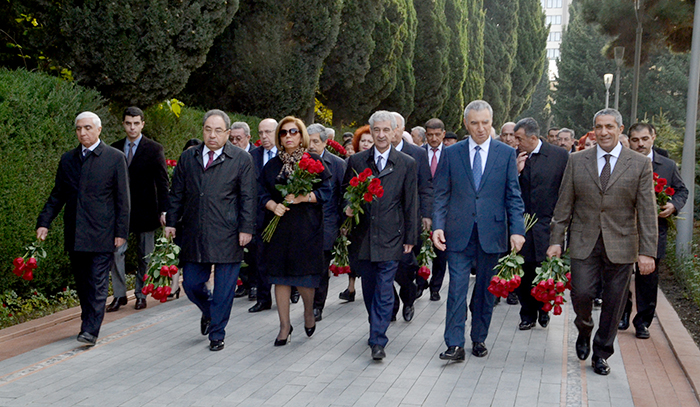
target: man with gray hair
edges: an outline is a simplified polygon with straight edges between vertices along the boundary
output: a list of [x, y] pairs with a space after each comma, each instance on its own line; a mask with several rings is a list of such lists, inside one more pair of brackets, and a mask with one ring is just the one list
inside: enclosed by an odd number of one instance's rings
[[[324, 260], [327, 269], [332, 259], [332, 250], [342, 222], [342, 209], [340, 204], [342, 196], [342, 184], [346, 166], [345, 161], [326, 150], [326, 146], [331, 134], [330, 129], [318, 124], [311, 124], [306, 128], [309, 135], [309, 152], [320, 155], [324, 165], [331, 173], [331, 198], [323, 203], [324, 223], [324, 236], [323, 240]], [[328, 292], [329, 276], [327, 271], [322, 277], [320, 285], [315, 291], [313, 307], [316, 322], [321, 320]]]
[[255, 148], [252, 143], [250, 143], [251, 136], [250, 129], [249, 125], [245, 122], [235, 122], [231, 124], [229, 136], [229, 141], [234, 145], [240, 148], [249, 153]]
[[423, 146], [425, 145], [427, 140], [426, 137], [426, 129], [421, 126], [417, 126], [411, 129], [411, 135], [415, 145], [419, 146]]
[[515, 123], [511, 122], [507, 122], [501, 126], [501, 131], [500, 136], [500, 141], [514, 148], [518, 149], [518, 144], [514, 136], [514, 131]]
[[[204, 115], [203, 132], [203, 145], [184, 151], [174, 172], [170, 194], [170, 206], [166, 218], [165, 237], [174, 237], [178, 232], [181, 236], [181, 250], [179, 258], [184, 275], [183, 287], [187, 296], [201, 310], [200, 328], [202, 335], [209, 335], [211, 352], [224, 349], [225, 328], [229, 320], [234, 294], [245, 246], [251, 241], [254, 232], [257, 202], [256, 176], [252, 158], [249, 154], [236, 147], [229, 141], [230, 118], [222, 110], [210, 110]], [[209, 278], [214, 265], [215, 288], [211, 300], [205, 284]], [[176, 229], [175, 224], [181, 224], [182, 228]]]
[[126, 156], [122, 152], [107, 145], [100, 140], [101, 129], [101, 119], [93, 112], [82, 112], [75, 120], [75, 130], [80, 146], [62, 155], [58, 167], [55, 184], [37, 222], [37, 239], [42, 241], [46, 239], [50, 225], [64, 207], [64, 246], [69, 255], [81, 308], [81, 328], [77, 340], [90, 346], [95, 345], [104, 316], [109, 283], [109, 275], [116, 248], [125, 245], [129, 232], [130, 196]]
[[[417, 197], [415, 160], [409, 156], [398, 152], [392, 145], [397, 123], [394, 115], [387, 111], [377, 111], [369, 119], [370, 130], [374, 143], [374, 147], [349, 157], [343, 183], [344, 191], [348, 187], [351, 179], [369, 168], [373, 175], [381, 180], [384, 192], [382, 197], [365, 206], [364, 213], [360, 215], [360, 223], [353, 228], [350, 234], [350, 254], [356, 261], [356, 271], [361, 277], [364, 302], [369, 315], [370, 333], [368, 342], [374, 360], [380, 360], [386, 357], [385, 347], [388, 342], [386, 332], [390, 323], [394, 301], [393, 283], [400, 259], [411, 252], [418, 238]], [[349, 218], [355, 215], [348, 206], [344, 212]]]
[[562, 147], [570, 153], [576, 152], [575, 145], [575, 134], [574, 130], [566, 128], [562, 128], [557, 134], [557, 142], [560, 147]]

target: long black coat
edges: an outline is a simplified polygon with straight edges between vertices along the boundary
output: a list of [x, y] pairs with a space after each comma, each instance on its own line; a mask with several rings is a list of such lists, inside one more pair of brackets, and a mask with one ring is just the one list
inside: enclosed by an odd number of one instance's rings
[[360, 218], [359, 225], [354, 226], [350, 235], [351, 244], [349, 248], [351, 256], [359, 260], [366, 260], [374, 262], [389, 261], [398, 261], [403, 257], [403, 244], [415, 245], [418, 239], [418, 203], [416, 162], [412, 157], [397, 151], [392, 145], [387, 164], [380, 174], [374, 160], [374, 148], [352, 155], [349, 159], [343, 183], [344, 192], [353, 177], [368, 168], [379, 178], [384, 189], [384, 195], [369, 204], [365, 204], [364, 213]]
[[324, 239], [323, 250], [332, 250], [333, 246], [338, 235], [340, 226], [345, 216], [341, 214], [344, 210], [344, 205], [342, 205], [342, 197], [344, 192], [342, 185], [347, 165], [344, 160], [325, 150], [322, 158], [325, 166], [330, 170], [331, 174], [330, 184], [331, 188], [330, 198], [323, 204], [324, 218]]
[[167, 226], [173, 227], [180, 221], [176, 233], [181, 237], [182, 249], [179, 260], [190, 262], [207, 263], [235, 263], [243, 260], [243, 249], [239, 245], [239, 233], [255, 234], [256, 186], [252, 157], [244, 151], [227, 141], [222, 153], [205, 172], [202, 156], [204, 145], [187, 150], [182, 154], [174, 172], [166, 221]]
[[526, 240], [521, 252], [527, 262], [534, 262], [538, 263], [544, 261], [546, 257], [546, 252], [549, 246], [550, 228], [550, 222], [557, 202], [559, 189], [568, 160], [569, 154], [564, 148], [553, 145], [543, 141], [539, 153], [527, 159], [524, 167], [519, 177], [519, 181], [525, 212], [537, 217], [537, 223], [526, 233]]
[[129, 215], [130, 209], [129, 184], [125, 154], [101, 142], [82, 162], [82, 145], [62, 155], [56, 175], [54, 188], [38, 218], [37, 227], [48, 227], [65, 205], [64, 218], [64, 242], [65, 250], [71, 252], [114, 252], [115, 237], [127, 238], [129, 230]]
[[[131, 200], [130, 231], [136, 233], [153, 231], [160, 227], [160, 214], [167, 211], [168, 205], [168, 177], [163, 146], [158, 143], [143, 136], [140, 141], [128, 169]], [[123, 153], [126, 139], [121, 139], [111, 145]]]
[[[417, 186], [419, 201], [419, 211], [418, 213], [420, 218], [431, 218], [433, 210], [433, 186], [432, 175], [430, 170], [430, 166], [428, 162], [428, 154], [426, 149], [410, 144], [404, 141], [401, 152], [410, 156], [416, 161], [417, 181]], [[418, 225], [420, 235], [421, 222]]]
[[[667, 185], [672, 187], [675, 191], [670, 202], [674, 205], [677, 214], [684, 207], [689, 193], [688, 189], [686, 188], [674, 161], [654, 151], [653, 167], [653, 171], [659, 175], [659, 177], [667, 180]], [[658, 218], [658, 226], [659, 232], [657, 250], [657, 259], [664, 259], [667, 241], [668, 220], [665, 218]]]

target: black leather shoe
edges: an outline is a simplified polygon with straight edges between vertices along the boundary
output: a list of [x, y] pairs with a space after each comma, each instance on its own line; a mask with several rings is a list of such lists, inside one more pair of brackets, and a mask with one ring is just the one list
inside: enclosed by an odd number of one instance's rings
[[311, 337], [315, 331], [316, 327], [315, 323], [314, 326], [310, 328], [304, 327], [307, 337]]
[[438, 291], [431, 291], [430, 296], [430, 300], [433, 301], [440, 301], [441, 297]]
[[135, 307], [133, 307], [137, 310], [141, 310], [146, 308], [147, 306], [147, 302], [145, 298], [137, 298], [135, 303]]
[[506, 300], [507, 304], [511, 305], [515, 305], [519, 304], [519, 301], [516, 293], [514, 292], [510, 292], [512, 293], [509, 293], [507, 298]]
[[212, 340], [211, 342], [210, 340], [210, 345], [209, 347], [210, 351], [219, 351], [223, 349], [224, 349], [224, 340]]
[[249, 301], [257, 301], [257, 287], [254, 286], [250, 288], [249, 291], [248, 297]]
[[586, 337], [579, 335], [576, 341], [576, 351], [577, 357], [581, 360], [586, 360], [590, 353], [590, 336]]
[[106, 311], [107, 312], [114, 312], [119, 310], [121, 305], [126, 305], [127, 303], [127, 298], [125, 297], [115, 297], [111, 303], [111, 304], [107, 306]]
[[208, 335], [210, 331], [211, 318], [208, 318], [203, 315], [201, 318], [200, 323], [201, 334], [204, 335]]
[[462, 361], [466, 360], [465, 359], [465, 352], [464, 348], [456, 346], [449, 346], [447, 350], [439, 355], [440, 360]]
[[293, 331], [293, 328], [290, 324], [290, 329], [286, 338], [282, 339], [276, 339], [274, 342], [274, 346], [277, 347], [284, 346], [289, 343], [291, 343], [291, 335]]
[[250, 308], [249, 307], [248, 312], [252, 313], [256, 313], [265, 310], [270, 310], [271, 308], [271, 304], [269, 303], [264, 303], [258, 302]]
[[496, 299], [494, 301], [494, 306], [500, 304], [501, 300], [501, 297], [496, 297]]
[[314, 308], [313, 313], [314, 311], [314, 315], [315, 321], [322, 321], [322, 309]]
[[603, 301], [601, 298], [595, 298], [593, 301], [593, 307], [596, 308], [601, 308]]
[[636, 331], [635, 336], [640, 339], [649, 339], [650, 337], [650, 333], [648, 329], [645, 325], [639, 325], [641, 326], [636, 326]]
[[592, 358], [592, 366], [595, 373], [601, 375], [608, 375], [610, 372], [610, 368], [608, 363], [606, 359], [599, 357], [594, 355]]
[[291, 303], [295, 304], [298, 303], [299, 299], [300, 299], [300, 295], [299, 291], [295, 288], [294, 288], [291, 293], [290, 299]]
[[94, 346], [96, 344], [97, 338], [97, 337], [89, 333], [85, 332], [80, 332], [78, 336], [77, 337], [77, 341], [83, 343], [84, 343], [90, 346]]
[[349, 302], [351, 302], [355, 301], [355, 297], [356, 293], [355, 291], [351, 292], [347, 289], [345, 290], [339, 294], [339, 299]]
[[550, 321], [550, 316], [548, 312], [540, 311], [539, 312], [538, 319], [538, 323], [539, 323], [541, 327], [546, 328], [548, 325]]
[[412, 306], [404, 305], [403, 310], [403, 317], [406, 322], [410, 322], [413, 319], [415, 312], [414, 306]]
[[423, 294], [424, 289], [422, 288], [418, 288], [416, 292], [416, 296], [415, 299], [421, 298]]
[[483, 357], [487, 355], [488, 351], [484, 343], [482, 342], [472, 342], [472, 354], [477, 357]]
[[395, 322], [397, 319], [396, 315], [392, 315], [391, 320], [391, 322]]
[[630, 324], [630, 313], [625, 312], [624, 311], [621, 319], [618, 325], [618, 330], [626, 330], [629, 328]]
[[248, 295], [248, 289], [241, 285], [242, 286], [238, 286], [234, 294], [234, 298], [240, 298], [245, 296]]
[[518, 327], [520, 331], [521, 330], [529, 330], [535, 327], [536, 325], [536, 323], [535, 322], [531, 322], [521, 321]]
[[381, 360], [385, 358], [386, 354], [383, 346], [379, 345], [372, 345], [371, 349], [372, 357], [373, 360]]

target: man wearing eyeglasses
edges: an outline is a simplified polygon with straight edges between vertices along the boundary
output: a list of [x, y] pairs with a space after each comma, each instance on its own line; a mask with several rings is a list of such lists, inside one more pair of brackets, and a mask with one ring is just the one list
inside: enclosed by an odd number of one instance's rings
[[[222, 110], [210, 110], [205, 114], [203, 124], [203, 145], [185, 151], [181, 156], [173, 176], [170, 198], [170, 207], [167, 213], [165, 233], [166, 237], [174, 237], [177, 232], [181, 234], [180, 264], [184, 274], [183, 286], [188, 297], [202, 312], [200, 324], [201, 334], [209, 336], [211, 351], [218, 351], [224, 348], [225, 328], [229, 319], [237, 280], [243, 255], [243, 249], [251, 240], [254, 232], [257, 201], [256, 186], [256, 175], [251, 156], [229, 142], [230, 119]], [[210, 276], [212, 265], [215, 266], [215, 287], [211, 301], [205, 284]], [[175, 226], [178, 221], [183, 225], [176, 231]]]
[[249, 125], [245, 122], [234, 122], [231, 126], [229, 140], [234, 145], [240, 148], [249, 153], [256, 147], [250, 142], [251, 136], [250, 129]]

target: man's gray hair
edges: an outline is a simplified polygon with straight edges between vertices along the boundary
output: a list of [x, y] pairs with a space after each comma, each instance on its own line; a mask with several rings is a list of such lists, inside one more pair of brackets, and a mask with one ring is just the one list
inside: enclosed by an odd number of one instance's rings
[[326, 128], [326, 134], [328, 138], [334, 139], [336, 134], [335, 130], [332, 128]]
[[471, 111], [479, 111], [488, 110], [490, 114], [491, 118], [493, 118], [493, 110], [489, 103], [483, 100], [474, 100], [467, 105], [464, 112], [464, 119], [467, 119], [468, 113]]
[[426, 129], [421, 126], [415, 126], [411, 131], [411, 133], [417, 130], [421, 138], [422, 142], [426, 142], [427, 140], [426, 133]]
[[75, 122], [74, 125], [77, 126], [78, 121], [84, 119], [92, 119], [94, 127], [101, 127], [101, 120], [98, 115], [92, 112], [88, 111], [85, 111], [81, 113], [75, 118]]
[[392, 129], [397, 128], [397, 123], [396, 116], [391, 112], [384, 110], [375, 111], [371, 116], [368, 121], [370, 127], [373, 127], [375, 122], [382, 121], [389, 121]]
[[[398, 119], [396, 124], [395, 128], [400, 127], [404, 127], [405, 125], [405, 119], [400, 113], [396, 112], [392, 112], [393, 115]], [[399, 121], [400, 119], [400, 123]]]
[[520, 120], [515, 124], [514, 131], [515, 132], [522, 128], [524, 130], [526, 137], [533, 137], [531, 136], [539, 137], [539, 126], [537, 122], [533, 117], [527, 117]]
[[325, 142], [328, 138], [327, 129], [322, 125], [317, 123], [313, 123], [315, 124], [312, 124], [307, 127], [307, 131], [309, 135], [318, 133], [320, 138], [322, 142]]
[[230, 127], [232, 130], [235, 129], [243, 129], [246, 136], [250, 136], [250, 129], [249, 125], [245, 122], [233, 122]]
[[226, 113], [221, 110], [217, 109], [213, 109], [206, 112], [203, 119], [203, 126], [210, 117], [215, 115], [220, 117], [224, 120], [226, 128], [226, 130], [230, 129], [231, 125], [231, 121], [229, 117]]
[[565, 132], [570, 134], [572, 139], [575, 139], [575, 134], [574, 130], [567, 128], [561, 128], [557, 134], [557, 136], [563, 132]]
[[596, 122], [597, 117], [605, 115], [610, 115], [614, 117], [619, 128], [623, 125], [623, 120], [621, 115], [618, 110], [610, 108], [606, 108], [599, 111], [594, 115], [593, 121], [594, 127]]

